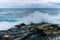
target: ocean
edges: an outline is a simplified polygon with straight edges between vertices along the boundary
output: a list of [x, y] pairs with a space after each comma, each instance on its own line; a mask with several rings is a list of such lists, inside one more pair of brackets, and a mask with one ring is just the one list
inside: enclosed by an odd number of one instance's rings
[[54, 24], [60, 24], [60, 9], [58, 8], [0, 8], [0, 30], [7, 30], [14, 27], [16, 25], [23, 23], [27, 24], [34, 23], [40, 23], [44, 22]]

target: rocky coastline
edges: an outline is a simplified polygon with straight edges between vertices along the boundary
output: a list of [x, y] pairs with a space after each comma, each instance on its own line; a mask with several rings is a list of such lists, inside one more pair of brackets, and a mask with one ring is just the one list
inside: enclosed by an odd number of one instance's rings
[[[60, 26], [59, 28], [58, 24], [54, 24], [44, 23], [40, 23], [36, 24], [32, 23], [29, 25], [25, 25], [27, 24], [21, 23], [23, 24], [15, 25], [15, 28], [12, 28], [8, 30], [1, 30], [0, 33], [0, 40], [52, 40], [54, 35], [55, 38], [55, 34], [56, 35], [60, 34], [59, 32], [58, 34], [58, 30], [60, 33], [59, 29], [60, 31]], [[51, 37], [52, 37], [52, 38], [51, 39]]]

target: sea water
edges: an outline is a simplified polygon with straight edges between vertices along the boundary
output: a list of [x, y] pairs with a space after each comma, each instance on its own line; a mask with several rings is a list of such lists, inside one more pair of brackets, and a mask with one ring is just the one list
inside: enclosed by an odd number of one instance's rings
[[45, 22], [53, 24], [60, 24], [60, 9], [56, 8], [1, 8], [0, 11], [0, 30], [6, 30], [11, 28], [14, 27], [14, 26], [22, 23], [29, 24], [32, 22], [33, 23], [38, 23]]

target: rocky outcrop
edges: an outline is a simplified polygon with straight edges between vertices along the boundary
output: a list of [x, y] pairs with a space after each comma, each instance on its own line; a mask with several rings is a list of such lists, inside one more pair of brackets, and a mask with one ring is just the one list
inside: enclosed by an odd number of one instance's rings
[[29, 25], [27, 25], [23, 23], [19, 25], [16, 25], [16, 28], [12, 28], [8, 30], [4, 31], [0, 31], [1, 36], [0, 34], [0, 40], [38, 40], [36, 39], [41, 40], [46, 40], [52, 35], [53, 35], [57, 34], [58, 30], [58, 25], [49, 24], [45, 23], [47, 24], [43, 23], [45, 24], [32, 24], [32, 23]]

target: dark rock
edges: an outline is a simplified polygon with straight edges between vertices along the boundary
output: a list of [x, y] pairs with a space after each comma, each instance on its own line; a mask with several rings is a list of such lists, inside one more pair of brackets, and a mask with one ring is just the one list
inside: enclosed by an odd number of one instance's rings
[[19, 25], [14, 26], [18, 28], [19, 28], [23, 26], [26, 26], [26, 24], [22, 23]]
[[[41, 40], [46, 40], [47, 38], [45, 37], [51, 35], [51, 33], [48, 32], [53, 32], [56, 31], [57, 33], [58, 29], [57, 31], [58, 27], [55, 27], [58, 25], [46, 24], [45, 23], [39, 24], [35, 24], [31, 23], [31, 25], [27, 25], [23, 23], [19, 25], [16, 25], [17, 28], [12, 28], [8, 30], [4, 31], [0, 31], [0, 40], [38, 40], [36, 39]], [[49, 33], [49, 35], [47, 34]], [[32, 27], [32, 25], [33, 25], [33, 26]], [[28, 27], [29, 26], [31, 27]], [[52, 30], [53, 30], [54, 31], [52, 31]], [[53, 33], [53, 35], [54, 35], [54, 34]]]

